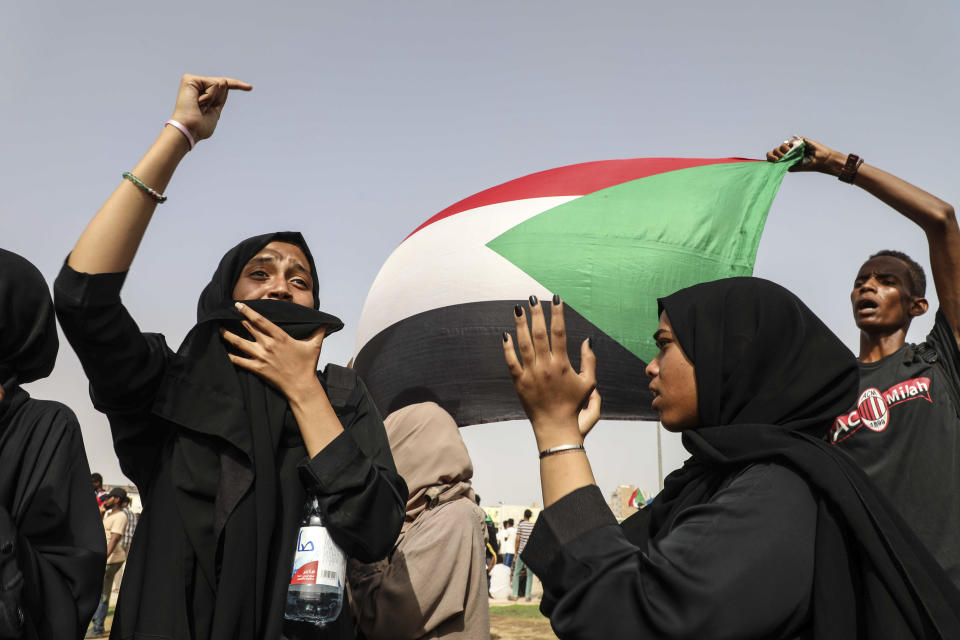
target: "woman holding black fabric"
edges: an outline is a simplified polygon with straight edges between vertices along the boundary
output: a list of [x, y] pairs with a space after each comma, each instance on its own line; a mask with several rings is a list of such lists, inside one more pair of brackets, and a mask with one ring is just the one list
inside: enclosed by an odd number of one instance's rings
[[567, 359], [561, 302], [555, 297], [549, 340], [541, 306], [531, 299], [532, 333], [523, 309], [517, 308], [517, 338], [522, 366], [509, 335], [503, 336], [506, 360], [538, 441], [545, 507], [522, 556], [544, 583], [543, 609], [560, 638], [960, 638], [960, 593], [857, 466], [821, 440], [834, 418], [856, 401], [858, 379], [855, 358], [798, 298], [774, 283], [752, 278], [736, 278], [692, 286], [660, 300], [659, 354], [647, 367], [654, 407], [666, 428], [681, 432], [691, 459], [667, 478], [664, 489], [651, 505], [618, 527], [596, 486], [582, 442], [592, 423], [577, 425], [577, 410], [594, 386], [595, 361], [587, 343], [582, 346], [582, 373], [573, 372]]
[[369, 562], [387, 555], [403, 521], [407, 489], [395, 470], [384, 428], [364, 385], [350, 370], [330, 365], [321, 375], [316, 368], [324, 336], [343, 327], [339, 319], [318, 311], [316, 265], [300, 233], [282, 232], [246, 239], [226, 254], [199, 299], [196, 324], [175, 354], [159, 334], [142, 334], [120, 301], [119, 291], [153, 211], [180, 160], [199, 141], [212, 135], [230, 89], [251, 90], [250, 85], [234, 79], [185, 76], [182, 80], [172, 120], [83, 232], [54, 285], [58, 317], [89, 378], [94, 405], [108, 415], [121, 468], [139, 487], [144, 506], [127, 563], [111, 637], [192, 638], [196, 640], [353, 637], [348, 612], [322, 629], [284, 622], [283, 615], [299, 522], [308, 493], [317, 494], [327, 529], [348, 556]]

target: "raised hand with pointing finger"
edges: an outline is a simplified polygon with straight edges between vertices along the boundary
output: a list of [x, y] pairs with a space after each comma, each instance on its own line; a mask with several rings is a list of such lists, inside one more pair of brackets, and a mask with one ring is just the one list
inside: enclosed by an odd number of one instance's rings
[[253, 85], [236, 79], [223, 77], [209, 77], [186, 74], [182, 78], [172, 118], [186, 127], [193, 136], [194, 140], [199, 141], [208, 138], [213, 135], [230, 90], [251, 91]]

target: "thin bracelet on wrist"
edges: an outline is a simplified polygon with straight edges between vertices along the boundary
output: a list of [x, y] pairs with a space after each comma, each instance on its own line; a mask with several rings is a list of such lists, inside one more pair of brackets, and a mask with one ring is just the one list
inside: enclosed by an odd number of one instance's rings
[[581, 444], [563, 444], [540, 451], [539, 454], [540, 459], [553, 455], [568, 452], [581, 451], [585, 453], [585, 447]]
[[185, 138], [189, 146], [189, 150], [193, 150], [196, 142], [195, 139], [187, 127], [178, 121], [173, 119], [170, 119], [164, 123], [164, 126], [171, 126], [177, 129]]
[[157, 204], [162, 204], [167, 201], [167, 197], [149, 186], [129, 171], [122, 174], [122, 178], [129, 181], [153, 198]]

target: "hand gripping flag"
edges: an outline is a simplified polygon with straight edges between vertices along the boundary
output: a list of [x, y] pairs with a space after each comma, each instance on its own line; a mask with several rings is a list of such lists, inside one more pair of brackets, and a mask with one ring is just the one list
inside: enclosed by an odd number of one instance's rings
[[579, 368], [579, 342], [591, 336], [598, 360], [598, 387], [603, 397], [603, 419], [654, 419], [644, 368], [657, 351], [651, 337], [658, 323], [656, 298], [693, 284], [725, 277], [751, 275], [765, 219], [787, 168], [803, 157], [800, 145], [778, 163], [731, 158], [717, 159], [654, 158], [599, 161], [562, 167], [525, 176], [475, 194], [441, 211], [414, 230], [387, 259], [370, 289], [359, 322], [354, 364], [384, 415], [413, 402], [434, 400], [450, 412], [460, 425], [524, 418], [502, 357], [501, 333], [513, 330], [512, 308], [532, 294], [543, 300], [548, 314], [553, 293], [564, 298], [571, 360]]

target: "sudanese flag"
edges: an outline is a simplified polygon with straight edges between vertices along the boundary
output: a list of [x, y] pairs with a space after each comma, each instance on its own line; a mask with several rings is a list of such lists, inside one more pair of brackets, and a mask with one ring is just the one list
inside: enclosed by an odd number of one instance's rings
[[414, 402], [434, 400], [450, 412], [460, 426], [526, 417], [515, 395], [502, 355], [501, 333], [513, 330], [512, 308], [532, 294], [548, 304], [554, 292], [564, 298], [571, 360], [579, 368], [579, 342], [590, 336], [598, 358], [598, 387], [603, 397], [603, 419], [654, 419], [644, 368], [657, 351], [652, 339], [657, 323], [657, 298], [694, 284], [726, 277], [751, 275], [765, 219], [787, 168], [803, 156], [800, 145], [778, 163], [740, 159], [646, 158], [590, 162], [557, 168], [525, 176], [475, 194], [441, 211], [414, 230], [387, 259], [370, 289], [359, 322], [354, 364], [384, 415]]

